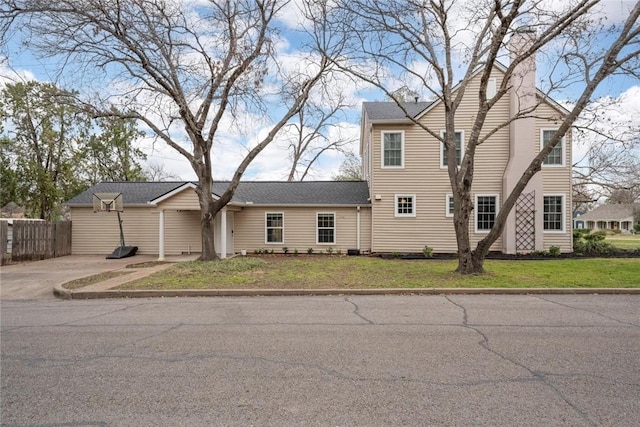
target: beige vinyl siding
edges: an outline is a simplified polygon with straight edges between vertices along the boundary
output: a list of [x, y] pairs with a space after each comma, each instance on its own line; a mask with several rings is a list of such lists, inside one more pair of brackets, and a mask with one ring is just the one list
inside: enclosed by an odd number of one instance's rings
[[[292, 254], [295, 248], [301, 253], [306, 253], [308, 248], [313, 248], [314, 252], [325, 251], [330, 247], [334, 250], [340, 249], [344, 253], [349, 249], [357, 249], [357, 207], [279, 207], [246, 207], [241, 211], [235, 213], [234, 239], [235, 250], [239, 251], [243, 249], [252, 252], [257, 249], [273, 250], [277, 253], [282, 253], [282, 248], [287, 247]], [[335, 244], [317, 244], [316, 227], [316, 213], [335, 213]], [[284, 243], [279, 243], [265, 243], [265, 215], [267, 213], [284, 213]], [[367, 207], [361, 207], [360, 212], [360, 221], [361, 249], [367, 252], [370, 248], [370, 236], [371, 210]]]
[[[543, 179], [544, 195], [564, 195], [564, 233], [552, 232], [544, 232], [544, 249], [547, 250], [552, 246], [556, 246], [560, 247], [562, 252], [570, 252], [573, 250], [572, 225], [572, 190], [571, 186], [572, 160], [572, 140], [571, 135], [569, 132], [565, 137], [564, 164], [566, 165], [562, 167], [556, 166], [547, 166], [543, 165], [541, 171]], [[539, 152], [540, 146], [540, 137], [542, 129], [556, 129], [558, 124], [539, 118], [536, 123], [537, 147], [536, 152]], [[543, 104], [537, 108], [542, 117], [553, 117], [558, 115], [557, 111], [547, 104]], [[543, 206], [538, 209], [543, 212]]]
[[[113, 213], [94, 213], [91, 208], [71, 208], [72, 226], [72, 254], [110, 254], [120, 243], [120, 239], [117, 215]], [[201, 246], [199, 211], [165, 211], [165, 255], [176, 255], [188, 252], [201, 252]], [[137, 208], [127, 207], [121, 214], [123, 222], [123, 232], [127, 246], [138, 246], [138, 254], [158, 254], [159, 224], [159, 212], [152, 208]]]
[[[375, 125], [373, 133], [373, 154], [372, 207], [373, 213], [372, 252], [421, 252], [425, 245], [432, 246], [436, 252], [455, 252], [457, 248], [453, 219], [446, 216], [446, 194], [452, 193], [447, 170], [440, 167], [440, 141], [416, 126], [386, 125]], [[473, 197], [477, 194], [495, 194], [502, 201], [502, 177], [509, 153], [509, 128], [503, 128], [477, 148], [474, 181], [472, 188]], [[381, 169], [381, 131], [404, 130], [404, 169]], [[455, 128], [464, 132], [464, 145], [468, 142], [477, 105], [478, 82], [474, 81], [468, 88], [467, 96], [459, 108]], [[394, 216], [394, 194], [416, 194], [416, 217], [399, 218]], [[503, 123], [508, 114], [508, 98], [503, 98], [489, 113], [485, 126], [486, 132]], [[438, 105], [422, 117], [421, 121], [438, 135], [444, 129], [444, 109], [442, 105]], [[470, 218], [471, 244], [477, 243], [487, 233], [475, 233], [475, 218]], [[491, 249], [500, 250], [502, 242], [499, 238]], [[376, 195], [381, 196], [382, 200], [375, 200]]]
[[[72, 254], [109, 254], [120, 245], [120, 238], [118, 220], [116, 213], [94, 213], [92, 208], [75, 208], [71, 209], [72, 229]], [[127, 246], [138, 246], [138, 254], [158, 254], [158, 214], [151, 208], [134, 208], [126, 207], [121, 214], [124, 237]]]
[[162, 209], [177, 210], [195, 210], [199, 211], [200, 207], [197, 195], [194, 189], [190, 188], [187, 188], [182, 191], [161, 202], [159, 205]]

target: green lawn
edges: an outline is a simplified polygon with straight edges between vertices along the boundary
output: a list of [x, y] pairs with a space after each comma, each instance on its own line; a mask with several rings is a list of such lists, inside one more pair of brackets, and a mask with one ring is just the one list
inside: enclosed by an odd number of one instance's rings
[[610, 235], [605, 238], [606, 242], [611, 243], [615, 247], [620, 249], [631, 250], [640, 250], [640, 234], [633, 235], [629, 234], [618, 234], [614, 235]]
[[485, 266], [488, 274], [476, 276], [462, 276], [453, 272], [456, 266], [456, 260], [392, 260], [372, 257], [322, 256], [241, 257], [215, 262], [189, 262], [181, 263], [143, 279], [122, 286], [116, 289], [325, 289], [385, 288], [508, 287], [640, 287], [640, 259], [606, 259], [556, 259], [529, 261], [487, 260]]

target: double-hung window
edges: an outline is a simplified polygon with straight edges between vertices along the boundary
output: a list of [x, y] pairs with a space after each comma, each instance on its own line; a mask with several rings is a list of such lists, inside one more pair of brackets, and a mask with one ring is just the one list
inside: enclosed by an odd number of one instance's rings
[[397, 194], [395, 197], [395, 217], [416, 217], [416, 202], [415, 195], [411, 195]]
[[560, 232], [564, 231], [564, 195], [545, 195], [543, 202], [543, 231], [553, 231]]
[[384, 131], [382, 134], [382, 168], [404, 168], [404, 136], [403, 132], [392, 132]]
[[454, 199], [452, 194], [447, 194], [445, 199], [446, 205], [446, 211], [445, 216], [448, 217], [453, 217], [454, 215]]
[[273, 213], [267, 212], [265, 216], [265, 243], [284, 243], [284, 213]]
[[475, 208], [476, 214], [476, 232], [487, 232], [491, 230], [494, 224], [498, 210], [498, 197], [495, 195], [476, 195], [476, 204]]
[[[565, 166], [564, 156], [565, 158], [565, 140], [563, 137], [554, 147], [543, 161], [543, 165], [548, 166]], [[544, 148], [550, 141], [554, 134], [556, 133], [556, 129], [543, 129], [541, 132], [541, 140], [540, 149]]]
[[317, 244], [335, 244], [336, 240], [335, 239], [335, 213], [317, 213]]
[[[464, 136], [464, 131], [456, 131], [454, 139], [455, 146], [456, 164], [459, 166], [461, 163], [464, 148], [463, 144]], [[441, 144], [441, 165], [442, 169], [447, 167], [448, 151], [446, 145], [444, 141], [446, 138], [446, 132], [441, 130], [441, 134], [443, 141]]]

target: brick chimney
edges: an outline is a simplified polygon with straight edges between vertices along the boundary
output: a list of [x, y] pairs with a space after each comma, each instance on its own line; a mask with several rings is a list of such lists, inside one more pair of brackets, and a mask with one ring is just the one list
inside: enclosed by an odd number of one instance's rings
[[[507, 197], [528, 165], [538, 152], [539, 136], [536, 130], [536, 120], [531, 113], [510, 123], [509, 130], [510, 135], [509, 158], [503, 179], [503, 198]], [[535, 204], [529, 220], [534, 222], [533, 233], [534, 246], [528, 247], [517, 243], [529, 240], [522, 236], [526, 227], [516, 223], [516, 206], [510, 213], [505, 226], [502, 239], [503, 253], [509, 253], [526, 252], [543, 249], [543, 225], [542, 221], [543, 187], [542, 175], [538, 173], [531, 180], [523, 192], [525, 194], [535, 191]], [[536, 95], [536, 60], [535, 55], [531, 55], [516, 66], [511, 77], [509, 97], [510, 107], [510, 118], [536, 107], [537, 102]], [[508, 43], [508, 48], [512, 62], [531, 46], [536, 36], [535, 31], [525, 29], [514, 33]], [[518, 215], [518, 222], [526, 221], [526, 216]]]

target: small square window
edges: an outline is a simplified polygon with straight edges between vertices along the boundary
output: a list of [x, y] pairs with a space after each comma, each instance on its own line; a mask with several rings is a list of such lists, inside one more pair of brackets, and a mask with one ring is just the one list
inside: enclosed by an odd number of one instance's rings
[[412, 217], [416, 216], [415, 211], [415, 195], [395, 195], [395, 216], [398, 217], [408, 216]]
[[454, 215], [454, 200], [453, 195], [447, 193], [446, 198], [446, 211], [445, 216], [448, 217], [453, 217]]

